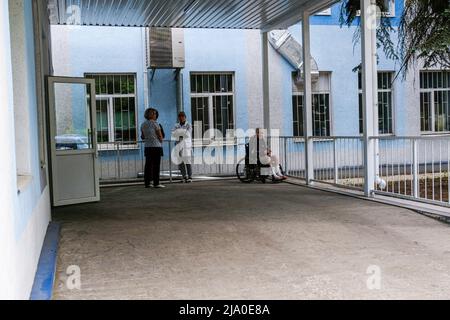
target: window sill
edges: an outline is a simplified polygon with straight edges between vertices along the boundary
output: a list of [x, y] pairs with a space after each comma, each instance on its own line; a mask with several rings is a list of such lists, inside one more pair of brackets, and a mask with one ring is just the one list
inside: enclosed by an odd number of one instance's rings
[[437, 136], [450, 135], [450, 131], [443, 131], [441, 132], [421, 132], [420, 135], [423, 136]]
[[31, 184], [32, 180], [32, 176], [30, 175], [17, 175], [17, 193], [20, 194], [26, 190]]
[[304, 143], [305, 139], [302, 137], [294, 137], [293, 140], [294, 143]]

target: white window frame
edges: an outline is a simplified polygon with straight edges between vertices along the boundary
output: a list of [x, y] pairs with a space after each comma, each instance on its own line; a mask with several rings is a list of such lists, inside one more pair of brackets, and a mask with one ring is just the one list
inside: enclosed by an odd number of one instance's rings
[[[317, 91], [313, 91], [311, 96], [317, 95], [321, 95], [327, 94], [329, 97], [329, 107], [328, 105], [329, 112], [330, 132], [331, 133], [327, 136], [322, 136], [325, 140], [328, 138], [333, 136], [333, 122], [332, 103], [332, 99], [331, 90], [321, 90]], [[299, 97], [303, 97], [305, 93], [299, 92], [295, 92], [291, 95], [294, 96]], [[313, 127], [314, 125], [314, 119], [312, 119]], [[300, 136], [296, 138], [302, 138], [302, 136]]]
[[[328, 138], [326, 137], [331, 137], [334, 135], [333, 106], [332, 84], [332, 72], [328, 71], [323, 71], [319, 72], [319, 78], [321, 74], [326, 75], [328, 78], [328, 90], [314, 90], [312, 91], [312, 95], [321, 94], [328, 94], [329, 98], [329, 107], [328, 105], [329, 111], [330, 132], [329, 136], [323, 136], [324, 140]], [[304, 96], [304, 94], [303, 90], [299, 91], [297, 91], [293, 90], [292, 96]], [[302, 137], [296, 137], [300, 139], [299, 140], [294, 142], [303, 142]], [[314, 123], [314, 119], [312, 119], [313, 124]], [[292, 125], [293, 123], [293, 117], [292, 119]]]
[[126, 73], [96, 73], [86, 72], [85, 76], [134, 76], [134, 86], [135, 90], [134, 94], [96, 94], [96, 102], [99, 100], [104, 100], [108, 101], [108, 138], [108, 142], [98, 143], [98, 147], [99, 151], [109, 151], [117, 149], [115, 138], [115, 124], [114, 101], [115, 98], [134, 98], [135, 102], [135, 113], [136, 135], [136, 142], [125, 145], [124, 144], [120, 144], [119, 150], [129, 150], [138, 149], [139, 147], [138, 141], [139, 141], [138, 114], [138, 105], [137, 82], [137, 77], [136, 73], [132, 72]]
[[[381, 93], [391, 93], [391, 101], [392, 105], [391, 105], [392, 133], [379, 133], [378, 131], [378, 136], [395, 136], [396, 131], [395, 110], [395, 105], [396, 107], [395, 100], [395, 87], [393, 82], [390, 89], [377, 89], [377, 104], [379, 108], [378, 99], [378, 94]], [[359, 88], [358, 93], [358, 132], [360, 132], [360, 124], [359, 103], [359, 94], [363, 94], [363, 90]], [[389, 70], [378, 70], [378, 77], [380, 73], [389, 73], [392, 75], [392, 79], [394, 79], [395, 71]], [[360, 133], [361, 137], [364, 133]]]
[[[422, 93], [430, 93], [431, 125], [432, 131], [422, 131], [420, 127], [422, 126], [419, 122], [419, 126], [421, 135], [443, 135], [450, 134], [450, 130], [442, 131], [436, 131], [435, 122], [436, 117], [435, 112], [435, 92], [442, 91], [450, 91], [450, 83], [448, 88], [429, 88], [425, 89], [419, 88], [419, 114], [421, 111], [421, 101], [420, 97]], [[450, 70], [445, 69], [439, 70], [438, 69], [434, 70], [425, 69], [419, 71], [419, 76], [420, 78], [422, 73], [446, 72], [450, 72]], [[419, 115], [420, 120], [422, 115], [420, 113]], [[450, 122], [448, 126], [450, 129]], [[449, 107], [449, 113], [450, 111], [450, 105]], [[450, 98], [449, 101], [450, 104]]]
[[[219, 137], [213, 137], [213, 130], [215, 130], [213, 106], [214, 103], [213, 98], [219, 96], [226, 96], [232, 98], [233, 106], [233, 123], [236, 127], [236, 102], [235, 93], [236, 89], [235, 84], [235, 72], [228, 72], [224, 71], [216, 72], [198, 72], [194, 71], [189, 73], [189, 81], [191, 87], [191, 76], [194, 75], [208, 76], [211, 75], [232, 75], [232, 86], [233, 90], [230, 92], [215, 92], [193, 93], [191, 88], [190, 99], [190, 104], [193, 98], [208, 98], [208, 113], [210, 128], [210, 135], [209, 139], [199, 138], [192, 140], [195, 146], [209, 145], [213, 141], [217, 141], [224, 142], [227, 146], [228, 144], [232, 145], [237, 143], [235, 138], [231, 139], [222, 139]], [[192, 111], [192, 104], [191, 109]]]

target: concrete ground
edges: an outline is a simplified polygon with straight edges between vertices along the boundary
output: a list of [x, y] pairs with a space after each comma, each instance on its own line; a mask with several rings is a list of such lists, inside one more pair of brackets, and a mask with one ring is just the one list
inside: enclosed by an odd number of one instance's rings
[[[233, 180], [211, 182], [201, 182], [190, 185], [174, 184], [163, 190], [147, 189], [139, 186], [102, 189], [102, 202], [55, 209], [54, 220], [63, 223], [54, 299], [361, 299], [450, 299], [450, 229], [448, 225], [407, 210], [339, 195], [286, 184], [243, 184]], [[80, 267], [81, 290], [69, 290], [67, 286], [67, 268], [74, 265]]]

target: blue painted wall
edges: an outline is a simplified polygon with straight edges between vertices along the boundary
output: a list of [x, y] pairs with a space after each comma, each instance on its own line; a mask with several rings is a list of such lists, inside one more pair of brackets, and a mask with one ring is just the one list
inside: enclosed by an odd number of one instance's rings
[[[249, 117], [263, 111], [260, 105], [249, 106], [249, 95], [255, 94], [247, 90], [249, 83], [261, 83], [261, 68], [249, 69], [250, 59], [260, 57], [261, 51], [254, 52], [254, 56], [248, 54], [249, 42], [260, 42], [257, 32], [253, 38], [248, 36], [248, 31], [207, 29], [185, 29], [186, 66], [183, 72], [184, 108], [191, 119], [190, 94], [190, 72], [211, 72], [230, 71], [235, 73], [235, 88], [236, 128], [248, 129]], [[320, 71], [331, 71], [331, 115], [333, 135], [359, 135], [358, 94], [357, 74], [351, 70], [361, 62], [361, 52], [359, 44], [354, 44], [353, 39], [356, 27], [339, 27], [340, 3], [332, 7], [332, 14], [328, 16], [314, 16], [311, 20], [311, 51], [318, 64]], [[65, 31], [70, 52], [70, 60], [65, 62], [70, 68], [70, 76], [81, 76], [87, 72], [133, 72], [137, 74], [138, 84], [139, 124], [143, 121], [144, 101], [142, 49], [141, 29], [125, 28], [89, 27], [89, 33], [84, 27], [69, 31]], [[271, 91], [277, 97], [271, 101], [272, 114], [276, 117], [282, 117], [279, 123], [282, 135], [293, 135], [292, 120], [292, 84], [291, 75], [294, 70], [281, 56], [272, 52], [270, 64], [271, 74], [282, 75], [273, 79]], [[149, 103], [160, 111], [160, 121], [168, 132], [176, 120], [176, 87], [173, 70], [158, 70], [153, 80], [149, 82]], [[407, 107], [403, 104], [403, 84], [399, 81], [394, 85], [395, 97], [395, 115], [405, 112]], [[381, 71], [394, 71], [399, 67], [392, 61], [386, 59], [383, 53], [379, 51], [380, 61], [378, 68]], [[401, 117], [395, 117], [395, 134], [404, 134], [410, 125], [403, 121]], [[297, 40], [301, 42], [301, 25], [295, 25], [289, 29]], [[400, 15], [403, 5], [403, 1], [396, 1], [396, 16]], [[398, 18], [392, 18], [392, 25], [398, 24]], [[57, 27], [59, 33], [65, 28]]]
[[[248, 124], [247, 99], [246, 85], [249, 80], [245, 66], [246, 62], [245, 52], [246, 42], [245, 34], [243, 31], [210, 29], [187, 29], [185, 33], [186, 67], [183, 71], [184, 79], [184, 106], [189, 118], [191, 118], [190, 97], [190, 72], [235, 72], [235, 107], [237, 111], [235, 117], [235, 123], [237, 128], [246, 128]], [[257, 74], [257, 69], [254, 74]]]

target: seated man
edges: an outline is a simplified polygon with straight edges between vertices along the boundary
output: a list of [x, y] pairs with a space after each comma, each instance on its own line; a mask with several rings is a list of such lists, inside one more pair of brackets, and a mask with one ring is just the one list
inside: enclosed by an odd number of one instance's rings
[[266, 140], [264, 138], [263, 131], [258, 128], [255, 135], [250, 139], [249, 146], [249, 150], [250, 164], [258, 164], [264, 167], [271, 167], [272, 176], [274, 180], [284, 180], [288, 178], [282, 173], [280, 164], [277, 156], [273, 155], [271, 150], [268, 148]]

